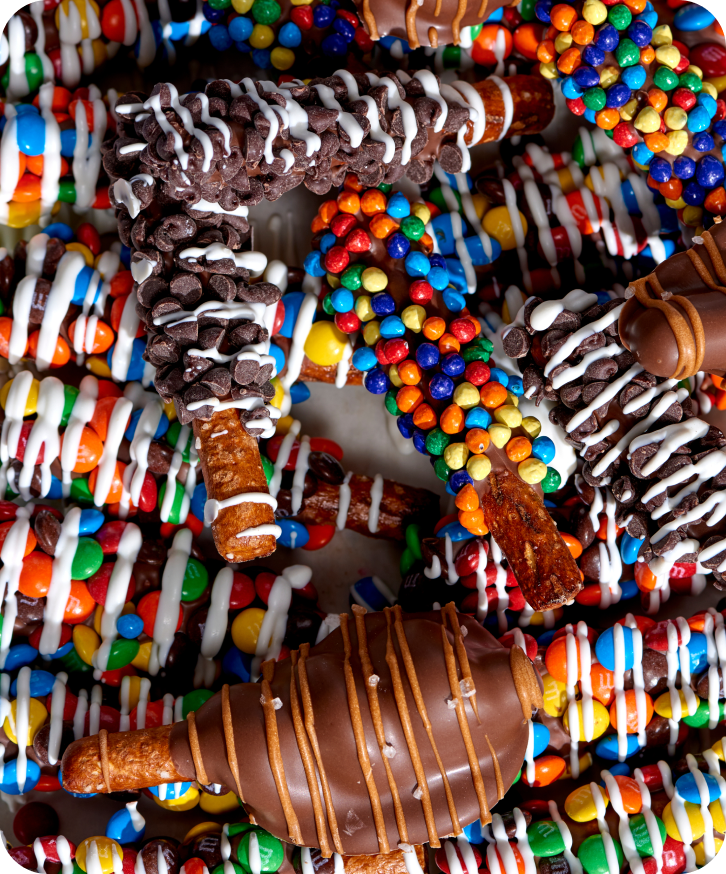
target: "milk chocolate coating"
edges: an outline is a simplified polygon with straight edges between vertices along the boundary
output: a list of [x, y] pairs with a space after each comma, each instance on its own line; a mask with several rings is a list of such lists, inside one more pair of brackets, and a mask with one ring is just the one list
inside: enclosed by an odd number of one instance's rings
[[[330, 786], [345, 854], [376, 854], [379, 850], [371, 804], [358, 759], [344, 681], [342, 632], [339, 628], [311, 650], [306, 662], [316, 728], [324, 767]], [[498, 758], [504, 791], [511, 785], [523, 761], [528, 732], [510, 663], [510, 653], [472, 618], [458, 614], [458, 620], [468, 633], [463, 639], [476, 689], [480, 724], [466, 698], [465, 712], [484, 781], [490, 808], [498, 801], [497, 784], [487, 736]], [[451, 695], [441, 641], [441, 612], [405, 615], [403, 625], [433, 729], [435, 741], [449, 779], [458, 817], [462, 827], [479, 817], [479, 806], [456, 712], [446, 704]], [[285, 841], [289, 840], [289, 832], [269, 763], [260, 684], [243, 684], [230, 688], [231, 712], [245, 806], [258, 824]], [[421, 803], [413, 794], [417, 782], [394, 698], [391, 675], [385, 659], [387, 633], [386, 616], [381, 612], [365, 616], [368, 645], [374, 673], [380, 678], [377, 688], [386, 739], [396, 752], [388, 761], [398, 786], [410, 844], [429, 840]], [[303, 846], [319, 847], [311, 799], [291, 719], [290, 688], [291, 660], [277, 663], [271, 693], [283, 703], [275, 712], [287, 784], [301, 830]], [[393, 849], [400, 841], [392, 801], [371, 719], [358, 650], [355, 624], [351, 621], [352, 666], [373, 775], [380, 796], [388, 840]], [[453, 831], [441, 776], [408, 683], [396, 635], [392, 629], [406, 700], [431, 797], [437, 833], [442, 837]], [[204, 767], [209, 781], [235, 785], [227, 757], [223, 727], [221, 694], [217, 694], [196, 712], [196, 725]], [[170, 738], [171, 756], [175, 769], [187, 779], [196, 777], [186, 721], [174, 725]], [[538, 683], [531, 663], [532, 682]]]
[[[655, 278], [666, 293], [688, 296], [697, 309], [705, 334], [705, 353], [701, 369], [719, 375], [726, 374], [726, 332], [724, 328], [726, 313], [726, 293], [708, 288], [687, 252], [679, 252], [658, 265], [646, 280], [652, 286], [651, 276]], [[633, 296], [626, 303], [619, 318], [619, 332], [622, 343], [647, 370], [657, 376], [672, 377], [676, 372], [679, 355], [677, 340], [663, 313], [658, 310], [645, 307]], [[693, 248], [702, 261], [714, 284], [723, 287], [723, 274], [713, 262], [704, 244], [696, 244]], [[726, 222], [719, 222], [710, 229], [710, 233], [722, 257], [726, 252]]]
[[508, 5], [507, 0], [493, 0], [489, 2], [478, 0], [459, 2], [455, 0], [424, 0], [419, 7], [416, 0], [402, 0], [398, 3], [387, 0], [355, 0], [361, 21], [374, 39], [391, 36], [410, 42], [413, 47], [417, 47], [411, 36], [416, 35], [421, 46], [443, 46], [451, 43], [458, 44], [460, 40], [460, 29], [481, 23], [500, 7]]

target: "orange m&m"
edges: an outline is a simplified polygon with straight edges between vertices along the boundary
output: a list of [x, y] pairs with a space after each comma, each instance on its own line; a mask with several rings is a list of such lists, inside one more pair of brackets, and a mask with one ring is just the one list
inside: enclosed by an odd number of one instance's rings
[[91, 596], [85, 581], [79, 580], [72, 580], [68, 599], [65, 608], [63, 622], [70, 624], [77, 624], [85, 622], [91, 615], [95, 609], [96, 603]]
[[[56, 341], [55, 350], [51, 362], [51, 367], [59, 367], [63, 366], [69, 362], [71, 356], [69, 344], [59, 335]], [[37, 355], [40, 331], [35, 331], [29, 336], [28, 343], [28, 353], [31, 358], [35, 359]]]
[[[123, 493], [123, 475], [126, 465], [117, 461], [108, 494], [102, 497], [104, 503], [113, 504], [120, 502]], [[99, 468], [95, 467], [91, 472], [88, 483], [90, 492], [95, 495], [96, 486]]]
[[[624, 693], [626, 717], [626, 729], [627, 733], [634, 734], [638, 733], [638, 722], [637, 699], [635, 690], [628, 690]], [[653, 715], [653, 704], [651, 696], [643, 692], [645, 700], [645, 713], [643, 714], [645, 719], [643, 727], [649, 723]], [[613, 728], [617, 729], [618, 725], [618, 718], [617, 711], [618, 707], [617, 700], [614, 700], [610, 708], [610, 721]]]
[[[93, 429], [85, 426], [82, 431], [78, 449], [76, 463], [72, 471], [79, 473], [86, 473], [92, 471], [98, 464], [103, 452], [103, 443]], [[65, 433], [61, 438], [61, 448], [65, 437]]]
[[49, 590], [52, 573], [52, 558], [44, 552], [38, 551], [33, 551], [23, 559], [19, 582], [19, 589], [21, 593], [30, 598], [40, 598], [45, 596]]
[[534, 787], [543, 787], [549, 785], [557, 780], [564, 773], [567, 766], [565, 760], [559, 756], [547, 755], [538, 757], [534, 762], [535, 768], [535, 775], [534, 780], [530, 783], [527, 777], [526, 768], [522, 774], [522, 780], [526, 785]]

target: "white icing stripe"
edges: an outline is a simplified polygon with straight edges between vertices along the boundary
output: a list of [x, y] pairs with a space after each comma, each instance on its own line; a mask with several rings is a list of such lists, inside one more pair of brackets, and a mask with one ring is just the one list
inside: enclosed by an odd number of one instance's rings
[[204, 515], [204, 522], [205, 526], [210, 526], [215, 520], [221, 510], [243, 503], [264, 503], [271, 507], [274, 511], [277, 507], [277, 499], [267, 493], [257, 492], [248, 492], [239, 494], [223, 500], [208, 499], [205, 504]]
[[161, 590], [153, 633], [153, 640], [148, 670], [152, 676], [156, 676], [165, 663], [177, 629], [181, 599], [182, 586], [193, 543], [191, 530], [184, 528], [177, 531], [168, 554], [161, 582]]

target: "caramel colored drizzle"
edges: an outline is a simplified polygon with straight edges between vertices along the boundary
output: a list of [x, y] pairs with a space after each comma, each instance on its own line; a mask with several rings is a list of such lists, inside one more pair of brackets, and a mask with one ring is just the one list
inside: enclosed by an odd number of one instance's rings
[[234, 778], [238, 796], [243, 804], [244, 798], [241, 786], [239, 766], [236, 751], [232, 716], [231, 712], [229, 692], [229, 684], [224, 684], [221, 691], [222, 715], [223, 725], [228, 764], [231, 772]]
[[[395, 605], [393, 609], [395, 617], [395, 629], [405, 668], [410, 687], [412, 691], [419, 715], [422, 721], [430, 743], [441, 775], [452, 825], [453, 834], [458, 837], [463, 831], [460, 825], [448, 777], [437, 747], [428, 713], [417, 676], [402, 620], [402, 613], [400, 605]], [[421, 789], [423, 794], [423, 786], [419, 783]]]
[[[647, 309], [657, 309], [664, 315], [676, 341], [678, 354], [676, 369], [671, 378], [680, 380], [694, 375], [701, 370], [705, 354], [705, 333], [700, 315], [692, 301], [685, 295], [674, 294], [663, 300], [665, 292], [655, 272], [634, 282], [630, 285], [638, 302]], [[687, 254], [697, 274], [707, 288], [726, 294], [726, 265], [710, 231], [706, 230], [702, 234], [703, 244], [709, 256], [716, 274], [715, 279], [696, 248], [687, 249]]]
[[460, 665], [464, 684], [468, 693], [469, 702], [476, 717], [478, 724], [481, 724], [476, 699], [476, 690], [461, 632], [456, 609], [453, 602], [450, 602], [442, 608], [443, 612], [448, 618], [451, 623], [454, 634], [456, 655]]
[[369, 795], [376, 829], [380, 853], [386, 853], [390, 851], [380, 799], [373, 775], [360, 710], [352, 667], [350, 663], [351, 645], [347, 614], [340, 614], [340, 626], [344, 647], [344, 672], [351, 722], [355, 738], [359, 761]]
[[98, 734], [99, 746], [99, 755], [101, 768], [105, 786], [108, 793], [112, 792], [110, 784], [110, 773], [108, 751], [108, 733], [106, 729], [101, 729]]
[[468, 0], [458, 0], [457, 12], [452, 22], [452, 40], [454, 45], [458, 45], [460, 41], [460, 24], [467, 10]]
[[438, 47], [438, 33], [435, 27], [431, 26], [428, 31], [428, 35], [430, 43], [430, 46], [434, 48]]
[[440, 14], [442, 7], [443, 0], [436, 0], [436, 4], [434, 12], [434, 17], [438, 17]]
[[[647, 309], [655, 309], [661, 312], [666, 319], [676, 341], [678, 353], [676, 368], [671, 378], [680, 380], [693, 375], [700, 370], [705, 352], [705, 335], [701, 319], [696, 308], [686, 296], [674, 295], [665, 300], [661, 299], [665, 291], [655, 273], [634, 281], [630, 285], [638, 302]], [[685, 311], [685, 316], [677, 307]]]
[[485, 15], [486, 9], [488, 4], [488, 0], [481, 0], [481, 1], [477, 15], [478, 18], [483, 19]]
[[393, 690], [400, 720], [406, 740], [410, 757], [421, 793], [421, 801], [430, 844], [434, 848], [440, 847], [427, 779], [415, 737], [408, 707], [406, 700], [397, 656], [391, 633], [392, 615], [391, 607], [384, 609], [387, 625], [386, 662], [391, 673]]
[[542, 692], [535, 676], [535, 672], [532, 663], [524, 651], [518, 645], [513, 645], [510, 649], [510, 669], [516, 690], [522, 709], [523, 717], [525, 721], [530, 719], [534, 710], [541, 709], [544, 705]]
[[505, 793], [505, 789], [498, 760], [497, 754], [490, 741], [488, 735], [485, 735], [486, 740], [489, 748], [493, 763], [497, 790], [498, 801], [502, 799]]
[[296, 738], [311, 797], [318, 840], [323, 858], [329, 858], [332, 854], [328, 840], [326, 824], [313, 757], [307, 737], [301, 713], [295, 676], [295, 667], [298, 661], [299, 652], [293, 651], [291, 655], [292, 668], [290, 682], [290, 698], [292, 719]]
[[328, 779], [323, 763], [316, 731], [312, 702], [306, 667], [306, 660], [309, 650], [309, 643], [303, 643], [300, 647], [300, 658], [298, 664], [298, 677], [303, 705], [303, 712], [306, 730], [315, 758], [326, 807], [329, 828], [332, 836], [335, 850], [340, 856], [344, 854]]
[[406, 29], [408, 41], [411, 48], [415, 49], [420, 47], [420, 42], [417, 35], [416, 22], [417, 11], [419, 7], [418, 0], [409, 0], [409, 4], [406, 10]]
[[441, 632], [443, 649], [451, 693], [456, 703], [455, 709], [467, 755], [469, 762], [472, 778], [480, 809], [480, 821], [483, 826], [492, 820], [486, 797], [486, 792], [477, 754], [473, 742], [465, 710], [462, 692], [459, 683], [454, 649], [448, 639], [446, 627], [446, 618], [442, 609], [442, 621]]
[[302, 846], [302, 836], [298, 820], [293, 807], [287, 784], [281, 750], [274, 703], [274, 698], [270, 684], [274, 676], [275, 660], [268, 660], [262, 664], [261, 700], [265, 723], [269, 762], [287, 824], [290, 841]]
[[391, 794], [396, 822], [401, 843], [409, 843], [407, 827], [398, 789], [386, 752], [387, 746], [378, 696], [377, 681], [370, 657], [368, 646], [365, 619], [366, 609], [356, 604], [351, 607], [355, 617], [356, 631], [358, 642], [358, 653], [364, 678], [370, 714]]
[[376, 41], [380, 39], [380, 38], [377, 28], [377, 23], [375, 17], [372, 12], [370, 6], [370, 0], [363, 0], [363, 6], [362, 13], [364, 21], [368, 29], [371, 40]]
[[187, 717], [189, 742], [196, 774], [197, 781], [203, 785], [208, 785], [209, 782], [203, 762], [200, 744], [199, 743], [194, 711], [190, 711]]

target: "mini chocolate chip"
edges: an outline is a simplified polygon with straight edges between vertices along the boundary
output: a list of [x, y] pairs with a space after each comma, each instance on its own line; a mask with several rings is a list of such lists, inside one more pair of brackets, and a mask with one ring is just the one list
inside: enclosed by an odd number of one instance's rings
[[186, 273], [177, 273], [171, 280], [169, 286], [169, 291], [179, 302], [183, 307], [188, 307], [197, 302], [202, 297], [202, 285], [200, 280], [197, 275]]
[[218, 397], [224, 397], [229, 394], [231, 387], [231, 376], [228, 368], [222, 367], [216, 367], [204, 374], [200, 381], [202, 385], [210, 388], [214, 395]]
[[503, 346], [505, 354], [509, 357], [514, 359], [523, 357], [528, 354], [531, 346], [531, 340], [528, 334], [524, 329], [517, 326], [510, 329], [503, 338]]
[[167, 364], [174, 363], [179, 359], [181, 352], [179, 344], [170, 336], [164, 334], [152, 337], [147, 345], [147, 350], [148, 360], [156, 366]]
[[208, 290], [221, 300], [226, 301], [233, 300], [236, 293], [236, 289], [234, 281], [228, 276], [220, 274], [214, 274], [209, 279], [207, 286]]
[[281, 298], [282, 294], [278, 287], [270, 283], [264, 282], [252, 284], [246, 287], [244, 291], [240, 291], [240, 285], [237, 286], [237, 296], [243, 300], [250, 302], [263, 303], [268, 306], [276, 302]]

